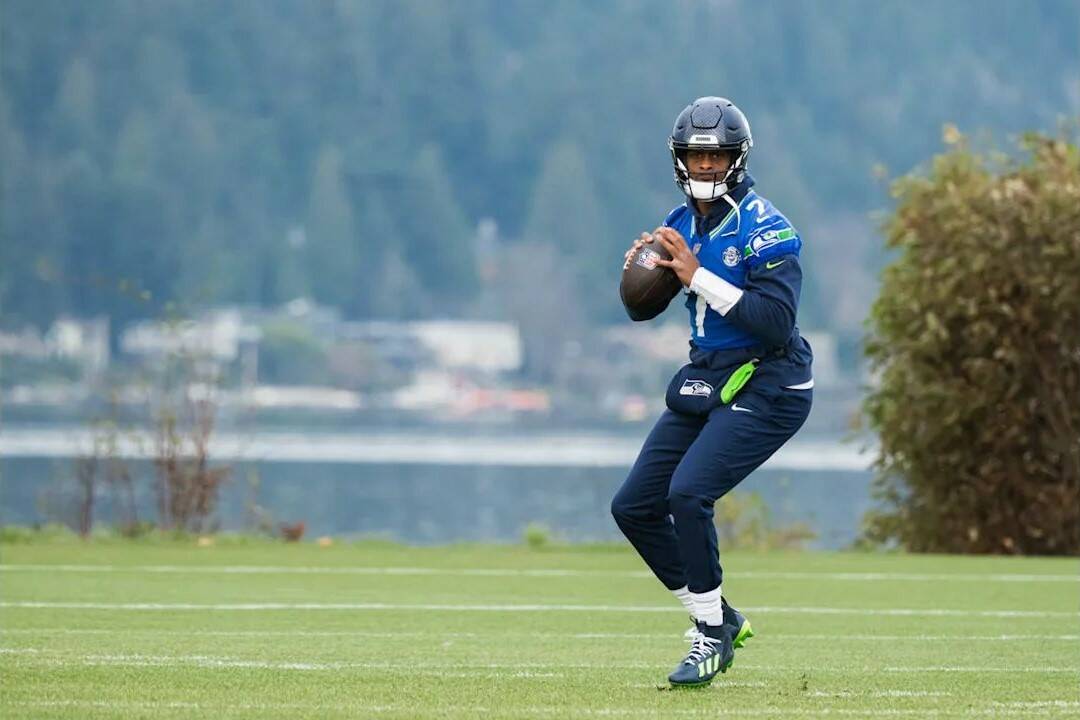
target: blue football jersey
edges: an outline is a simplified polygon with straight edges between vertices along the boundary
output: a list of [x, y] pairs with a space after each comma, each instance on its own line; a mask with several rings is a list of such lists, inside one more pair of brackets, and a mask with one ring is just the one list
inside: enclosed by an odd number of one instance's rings
[[[676, 207], [664, 221], [664, 225], [675, 229], [683, 236], [703, 267], [740, 289], [747, 287], [747, 274], [764, 266], [770, 268], [785, 261], [778, 259], [784, 256], [798, 256], [802, 239], [787, 219], [765, 198], [750, 189], [720, 223], [708, 233], [698, 230], [698, 219], [686, 204]], [[719, 314], [698, 294], [688, 290], [685, 304], [688, 309], [693, 343], [704, 350], [721, 350], [761, 345], [764, 339], [732, 321], [731, 313], [726, 317]]]

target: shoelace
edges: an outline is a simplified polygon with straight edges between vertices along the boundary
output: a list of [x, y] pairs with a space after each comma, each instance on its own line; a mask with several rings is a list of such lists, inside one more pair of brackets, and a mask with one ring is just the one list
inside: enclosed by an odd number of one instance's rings
[[692, 642], [696, 635], [700, 633], [697, 625], [697, 621], [691, 615], [691, 626], [685, 631], [683, 636], [685, 640]]
[[715, 650], [713, 646], [723, 641], [711, 638], [700, 632], [697, 632], [693, 639], [691, 648], [683, 664], [695, 665], [702, 661]]

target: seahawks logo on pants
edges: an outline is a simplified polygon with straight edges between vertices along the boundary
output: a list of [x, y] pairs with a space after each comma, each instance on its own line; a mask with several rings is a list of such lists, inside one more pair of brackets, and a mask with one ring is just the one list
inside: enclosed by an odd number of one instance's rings
[[679, 391], [679, 395], [690, 396], [709, 397], [713, 393], [714, 387], [702, 380], [692, 379], [686, 379]]

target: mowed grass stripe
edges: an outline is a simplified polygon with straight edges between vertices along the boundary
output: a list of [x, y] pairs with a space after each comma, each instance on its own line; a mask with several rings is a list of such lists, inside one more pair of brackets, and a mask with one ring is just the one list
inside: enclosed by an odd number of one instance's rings
[[[443, 640], [459, 639], [536, 638], [583, 640], [653, 640], [671, 642], [673, 633], [616, 633], [594, 632], [562, 633], [537, 630], [526, 632], [495, 630], [484, 632], [399, 631], [385, 632], [354, 630], [330, 631], [295, 630], [188, 630], [134, 629], [130, 628], [96, 629], [53, 627], [0, 629], [0, 635], [84, 635], [121, 636], [125, 635], [152, 636], [260, 638], [283, 637], [369, 638], [388, 639], [428, 638]], [[994, 635], [926, 634], [896, 635], [844, 634], [840, 632], [827, 634], [768, 633], [768, 641], [803, 643], [808, 641], [853, 642], [923, 642], [946, 641], [996, 642], [1056, 641], [1069, 642], [1080, 642], [1080, 634], [1002, 634]]]
[[[127, 629], [156, 630], [260, 631], [267, 630], [331, 632], [338, 631], [490, 633], [504, 630], [512, 633], [637, 634], [665, 633], [680, 640], [688, 625], [687, 617], [680, 612], [631, 614], [617, 613], [419, 613], [399, 611], [329, 612], [296, 613], [292, 611], [169, 613], [0, 608], [0, 627], [19, 629], [46, 627], [105, 629], [121, 633]], [[778, 634], [865, 635], [1031, 635], [1080, 634], [1078, 624], [1055, 618], [988, 618], [972, 617], [827, 615], [807, 617], [796, 614], [751, 615], [750, 619], [762, 639]], [[1023, 642], [1002, 646], [1033, 653], [1039, 643]], [[597, 645], [619, 647], [618, 643], [602, 639]], [[1060, 642], [1046, 647], [1062, 647]]]
[[[12, 706], [40, 709], [53, 708], [72, 708], [80, 710], [91, 710], [159, 712], [163, 710], [277, 712], [320, 712], [382, 714], [411, 712], [415, 707], [403, 704], [395, 705], [317, 703], [250, 703], [218, 704], [183, 701], [116, 702], [85, 700], [28, 700], [3, 703]], [[921, 709], [874, 709], [858, 710], [846, 708], [803, 709], [797, 712], [801, 716], [887, 717], [1053, 717], [1052, 712], [1077, 707], [1072, 701], [1057, 701], [1053, 704], [1013, 704], [1006, 706], [990, 706], [960, 710], [937, 709], [929, 711]], [[494, 715], [575, 717], [656, 717], [656, 709], [648, 708], [539, 706], [533, 705], [511, 709], [486, 705], [447, 705], [439, 708], [439, 715], [454, 714], [469, 717], [481, 717]], [[788, 710], [772, 707], [738, 708], [712, 707], [697, 709], [666, 708], [662, 711], [666, 716], [683, 717], [784, 717]]]
[[[437, 575], [487, 577], [597, 577], [651, 578], [653, 573], [646, 571], [595, 569], [545, 569], [401, 567], [274, 566], [244, 565], [157, 565], [45, 564], [0, 564], [0, 571], [14, 572], [85, 573], [111, 573], [261, 575], [381, 575], [420, 576]], [[955, 574], [942, 573], [818, 572], [789, 572], [743, 571], [736, 574], [740, 580], [817, 580], [863, 582], [1043, 582], [1080, 584], [1080, 574], [1029, 574], [977, 573]]]
[[[0, 642], [11, 654], [0, 657], [0, 663], [31, 662], [27, 656], [93, 656], [101, 664], [108, 655], [116, 662], [126, 662], [137, 656], [218, 657], [268, 668], [304, 664], [344, 670], [344, 661], [360, 667], [380, 667], [389, 661], [405, 669], [438, 667], [444, 669], [478, 665], [514, 668], [524, 665], [551, 670], [561, 668], [567, 678], [588, 669], [590, 674], [613, 671], [628, 664], [640, 670], [666, 668], [687, 650], [680, 626], [664, 636], [644, 639], [614, 638], [570, 639], [539, 634], [499, 634], [500, 623], [487, 634], [466, 636], [424, 633], [402, 636], [323, 635], [319, 636], [209, 635], [176, 632], [100, 635], [3, 635]], [[938, 646], [939, 653], [932, 657], [922, 653], [924, 641], [878, 643], [833, 641], [779, 640], [764, 632], [737, 654], [736, 667], [770, 667], [782, 674], [785, 669], [812, 669], [825, 662], [834, 668], [861, 669], [894, 666], [905, 657], [918, 655], [922, 667], [944, 665], [960, 668], [996, 668], [1006, 666], [996, 645], [952, 640]], [[1043, 643], [1037, 657], [1037, 667], [1080, 668], [1071, 642]], [[826, 644], [831, 650], [823, 655], [819, 648]]]
[[[122, 572], [90, 573], [0, 572], [0, 600], [10, 602], [94, 602], [247, 603], [291, 603], [313, 601], [330, 604], [397, 602], [436, 605], [607, 605], [680, 607], [654, 578], [604, 575], [560, 576], [475, 576], [386, 574], [300, 574], [132, 573]], [[1077, 610], [1076, 585], [1068, 583], [913, 583], [901, 581], [847, 582], [819, 582], [815, 580], [746, 580], [734, 571], [725, 573], [725, 593], [740, 607], [796, 607], [935, 610], [968, 608], [977, 595], [979, 610], [1067, 612]], [[276, 553], [260, 548], [247, 554], [247, 558], [261, 557], [280, 567]], [[492, 553], [492, 567], [505, 565], [506, 552], [496, 548]], [[591, 556], [597, 566], [607, 559], [607, 568], [622, 561], [622, 557]], [[195, 568], [207, 555], [194, 548], [188, 554]], [[792, 564], [813, 565], [814, 554], [807, 554], [808, 563], [789, 560]], [[141, 557], [155, 557], [157, 548], [147, 548]], [[866, 556], [867, 565], [876, 564], [877, 556]], [[232, 551], [231, 560], [242, 556]]]
[[[235, 603], [151, 603], [137, 602], [119, 603], [26, 601], [0, 602], [0, 608], [101, 610], [106, 611], [221, 611], [236, 612], [259, 611], [378, 611], [493, 612], [582, 612], [605, 613], [686, 613], [681, 607], [661, 606], [546, 604], [493, 604], [355, 603], [307, 603], [257, 602]], [[743, 606], [742, 611], [759, 614], [784, 613], [807, 615], [912, 616], [1023, 618], [1080, 618], [1080, 611], [976, 610], [936, 608], [874, 608]]]
[[[622, 669], [631, 670], [649, 670], [655, 668], [655, 663], [638, 661], [572, 662], [568, 663], [510, 662], [463, 663], [458, 661], [442, 666], [425, 666], [415, 661], [400, 662], [384, 661], [304, 662], [274, 661], [204, 655], [102, 654], [96, 653], [84, 654], [29, 648], [0, 647], [0, 655], [19, 656], [18, 664], [89, 665], [119, 665], [139, 667], [164, 667], [189, 665], [202, 668], [270, 669], [287, 671], [366, 670], [440, 675], [450, 672], [506, 670], [515, 671], [542, 670], [554, 675], [567, 675], [580, 670]], [[839, 673], [843, 672], [930, 673], [950, 672], [973, 673], [985, 672], [1000, 673], [1080, 673], [1080, 665], [1067, 667], [1051, 666], [1028, 667], [960, 666], [947, 665], [887, 667], [859, 666], [822, 666], [814, 667], [815, 672]], [[802, 665], [762, 665], [738, 663], [739, 670], [766, 673], [788, 673], [804, 669]]]

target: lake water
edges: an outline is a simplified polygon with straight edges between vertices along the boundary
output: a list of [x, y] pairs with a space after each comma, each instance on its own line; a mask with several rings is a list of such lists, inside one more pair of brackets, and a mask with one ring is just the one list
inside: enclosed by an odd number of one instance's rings
[[[218, 516], [223, 529], [240, 529], [255, 522], [252, 507], [258, 504], [276, 522], [305, 522], [308, 535], [373, 535], [416, 543], [441, 543], [459, 541], [519, 541], [528, 523], [542, 523], [557, 537], [571, 541], [622, 539], [608, 512], [609, 501], [635, 458], [642, 436], [551, 433], [470, 436], [439, 433], [357, 433], [264, 432], [246, 435], [218, 434], [211, 457], [234, 468], [222, 495]], [[832, 439], [792, 441], [735, 491], [760, 493], [777, 525], [805, 521], [817, 534], [816, 547], [837, 548], [850, 544], [856, 537], [862, 515], [869, 507], [870, 457]], [[89, 434], [74, 428], [6, 428], [0, 434], [0, 523], [27, 525], [41, 522], [70, 506], [74, 456], [89, 447]], [[140, 479], [138, 503], [143, 518], [153, 517], [152, 467], [144, 449], [153, 444], [128, 438], [121, 450]], [[111, 496], [104, 490], [95, 509], [106, 522], [112, 514]]]

